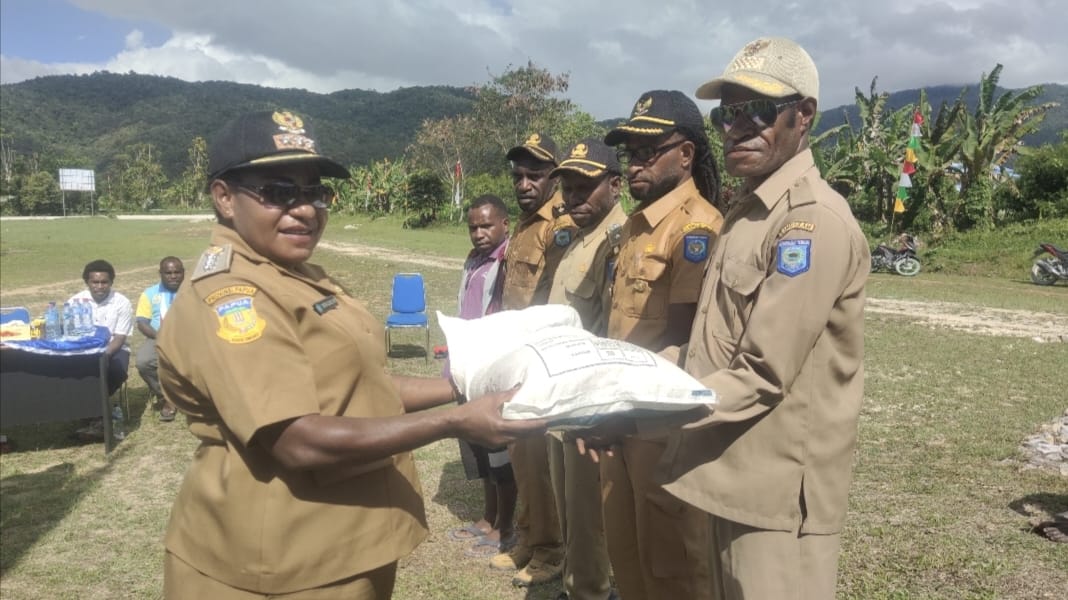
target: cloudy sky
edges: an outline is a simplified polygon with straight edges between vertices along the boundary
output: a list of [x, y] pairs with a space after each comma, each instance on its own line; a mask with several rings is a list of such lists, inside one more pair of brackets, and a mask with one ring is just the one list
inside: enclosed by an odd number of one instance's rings
[[760, 35], [792, 36], [810, 52], [821, 71], [821, 107], [851, 102], [856, 86], [866, 91], [874, 75], [881, 91], [929, 85], [973, 83], [998, 62], [1004, 64], [1001, 85], [1018, 87], [1039, 83], [1068, 83], [1068, 10], [1062, 0], [896, 0], [884, 2], [849, 0], [770, 0], [722, 3], [709, 0], [369, 0], [365, 1], [289, 0], [3, 0], [0, 4], [0, 82], [11, 83], [43, 75], [108, 71], [166, 75], [192, 81], [225, 80], [275, 87], [295, 87], [323, 93], [351, 88], [387, 91], [403, 86], [442, 84], [462, 86], [479, 83], [529, 59], [555, 73], [571, 73], [570, 99], [599, 119], [628, 115], [637, 96], [646, 89], [675, 88], [691, 94], [700, 83], [720, 73], [737, 49]]

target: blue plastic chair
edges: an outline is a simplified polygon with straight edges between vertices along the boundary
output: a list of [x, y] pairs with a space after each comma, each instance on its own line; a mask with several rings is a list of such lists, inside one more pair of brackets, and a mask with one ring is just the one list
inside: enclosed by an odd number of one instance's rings
[[399, 273], [394, 276], [392, 292], [391, 313], [385, 322], [385, 333], [387, 349], [387, 356], [391, 351], [391, 333], [392, 329], [415, 328], [422, 328], [426, 330], [425, 355], [426, 361], [429, 362], [430, 341], [425, 289], [423, 277], [420, 273]]

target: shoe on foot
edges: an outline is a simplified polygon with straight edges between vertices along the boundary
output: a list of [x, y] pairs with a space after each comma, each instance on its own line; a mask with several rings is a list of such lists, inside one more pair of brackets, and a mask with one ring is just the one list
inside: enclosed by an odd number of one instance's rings
[[531, 587], [550, 582], [560, 577], [562, 570], [562, 564], [553, 564], [541, 561], [533, 558], [528, 564], [513, 577], [512, 584], [518, 587]]
[[169, 406], [165, 406], [160, 410], [159, 417], [160, 422], [170, 422], [175, 420], [176, 412], [176, 408]]
[[517, 544], [508, 551], [498, 554], [490, 559], [489, 564], [492, 569], [504, 571], [516, 571], [525, 567], [530, 561], [533, 554], [530, 548], [521, 544]]

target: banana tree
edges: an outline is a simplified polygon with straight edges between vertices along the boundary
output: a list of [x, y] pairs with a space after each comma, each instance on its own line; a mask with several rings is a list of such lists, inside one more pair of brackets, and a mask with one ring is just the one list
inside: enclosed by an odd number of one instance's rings
[[989, 74], [983, 74], [980, 79], [978, 103], [973, 113], [962, 113], [963, 138], [960, 151], [962, 168], [960, 194], [966, 204], [958, 224], [964, 226], [992, 226], [994, 217], [993, 202], [993, 178], [992, 167], [1000, 165], [1018, 151], [1021, 138], [1036, 130], [1048, 111], [1057, 104], [1051, 103], [1034, 106], [1028, 104], [1042, 93], [1042, 86], [1033, 86], [1016, 93], [1009, 91], [995, 98], [1002, 65], [998, 63]]

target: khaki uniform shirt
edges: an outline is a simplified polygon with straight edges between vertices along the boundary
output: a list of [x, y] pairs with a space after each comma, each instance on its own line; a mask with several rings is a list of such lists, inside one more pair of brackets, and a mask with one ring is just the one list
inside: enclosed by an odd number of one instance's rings
[[607, 337], [626, 341], [657, 352], [663, 347], [663, 337], [667, 329], [669, 304], [694, 304], [699, 298], [702, 279], [712, 243], [722, 223], [722, 217], [718, 210], [701, 196], [691, 178], [668, 194], [631, 215], [624, 226], [622, 247], [616, 263], [612, 303], [608, 324]]
[[320, 586], [389, 564], [410, 553], [426, 536], [423, 501], [411, 454], [405, 452], [368, 465], [364, 474], [333, 481], [328, 472], [286, 471], [253, 437], [265, 426], [306, 415], [386, 417], [405, 413], [387, 367], [381, 324], [318, 268], [308, 264], [290, 272], [252, 251], [232, 229], [218, 225], [212, 231], [212, 246], [202, 257], [196, 271], [180, 290], [158, 337], [159, 373], [165, 396], [187, 415], [190, 431], [201, 440], [176, 498], [165, 538], [167, 549], [206, 575], [234, 587], [265, 593], [284, 593]]
[[562, 196], [557, 191], [539, 210], [522, 220], [517, 226], [510, 239], [505, 261], [505, 276], [501, 308], [508, 310], [521, 309], [546, 303], [555, 272], [564, 251], [571, 243], [575, 230], [574, 224], [569, 216], [556, 217], [554, 211], [562, 202]]
[[554, 278], [548, 300], [549, 304], [564, 304], [572, 306], [580, 315], [584, 329], [600, 336], [605, 334], [607, 327], [607, 317], [611, 302], [610, 289], [612, 285], [610, 263], [615, 261], [615, 254], [618, 250], [618, 243], [613, 244], [609, 234], [611, 227], [620, 228], [627, 219], [621, 205], [617, 204], [598, 224], [587, 229], [580, 229], [571, 244], [566, 250], [560, 262]]
[[713, 415], [674, 433], [660, 466], [667, 491], [719, 517], [759, 528], [817, 534], [839, 533], [844, 522], [863, 386], [863, 311], [870, 260], [867, 243], [845, 200], [826, 184], [807, 150], [792, 158], [755, 190], [741, 195], [730, 207], [707, 274], [688, 346], [682, 349], [682, 366], [718, 395]]

